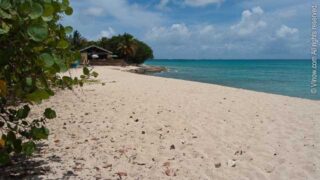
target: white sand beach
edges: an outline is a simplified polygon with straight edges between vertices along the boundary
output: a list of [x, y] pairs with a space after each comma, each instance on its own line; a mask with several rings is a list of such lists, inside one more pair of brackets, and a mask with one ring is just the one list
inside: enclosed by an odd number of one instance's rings
[[[46, 179], [59, 179], [63, 178], [78, 179], [169, 179], [260, 180], [315, 180], [320, 178], [320, 101], [315, 101], [232, 88], [209, 84], [141, 75], [120, 71], [118, 67], [94, 67], [99, 74], [99, 82], [87, 84], [82, 88], [78, 88], [73, 91], [59, 91], [56, 96], [42, 104], [38, 109], [40, 114], [45, 107], [54, 107], [59, 117], [49, 122], [50, 135], [36, 160], [45, 160], [50, 168], [48, 172], [40, 177]], [[37, 111], [31, 113], [37, 116]]]

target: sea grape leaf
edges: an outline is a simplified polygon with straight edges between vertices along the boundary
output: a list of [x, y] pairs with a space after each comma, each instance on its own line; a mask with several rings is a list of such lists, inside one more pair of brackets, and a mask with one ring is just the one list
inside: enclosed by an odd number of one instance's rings
[[10, 30], [10, 26], [9, 26], [4, 22], [2, 22], [0, 28], [0, 35], [3, 34], [7, 34]]
[[66, 11], [66, 10], [69, 6], [70, 2], [69, 4], [69, 0], [63, 0], [61, 4], [60, 5], [60, 10], [65, 11]]
[[97, 72], [93, 71], [92, 74], [92, 76], [96, 78], [96, 76], [97, 78], [99, 74]]
[[61, 49], [65, 49], [68, 48], [69, 44], [66, 40], [60, 40], [57, 45], [57, 48]]
[[26, 98], [27, 100], [38, 103], [45, 99], [47, 99], [51, 96], [50, 95], [46, 90], [43, 90], [39, 89], [32, 93], [27, 95]]
[[20, 153], [22, 150], [22, 140], [20, 139], [16, 139], [13, 143], [14, 150], [16, 153]]
[[0, 165], [4, 165], [10, 162], [9, 154], [8, 153], [4, 151], [0, 151]]
[[40, 42], [38, 41], [43, 41], [48, 35], [48, 25], [44, 22], [38, 22], [30, 24], [27, 30], [27, 32], [30, 38], [35, 41]]
[[67, 7], [65, 11], [65, 14], [68, 15], [72, 15], [73, 13], [73, 9], [71, 7]]
[[12, 15], [6, 12], [1, 9], [0, 10], [0, 17], [2, 17], [4, 19], [11, 19], [12, 17]]
[[67, 26], [63, 28], [65, 29], [64, 30], [66, 34], [68, 34], [72, 33], [73, 29], [71, 26]]
[[53, 16], [42, 16], [42, 19], [47, 22], [52, 20], [53, 18]]
[[24, 118], [28, 117], [30, 111], [30, 107], [28, 105], [24, 105], [22, 109], [21, 107], [17, 112], [16, 116], [20, 119], [26, 119]]
[[54, 59], [52, 55], [51, 57], [51, 55], [47, 53], [44, 53], [40, 55], [40, 59], [44, 62], [46, 68], [47, 66], [48, 68], [52, 66], [54, 63]]
[[5, 9], [9, 9], [11, 6], [11, 4], [9, 0], [0, 0], [0, 8]]
[[31, 10], [30, 14], [29, 12], [29, 16], [31, 19], [35, 19], [39, 17], [43, 14], [43, 8], [41, 4], [37, 3], [32, 3]]
[[57, 71], [61, 72], [65, 72], [69, 69], [68, 68], [65, 63], [64, 60], [60, 59], [62, 58], [55, 57], [55, 62], [58, 67], [59, 70]]
[[29, 15], [32, 9], [31, 6], [32, 5], [28, 2], [23, 2], [25, 3], [21, 4], [19, 8], [19, 12], [23, 13], [21, 14]]
[[54, 8], [52, 4], [48, 3], [47, 2], [44, 6], [43, 16], [46, 17], [52, 16], [54, 12], [55, 9]]
[[53, 119], [56, 118], [56, 112], [50, 108], [46, 108], [44, 114], [45, 117], [49, 119]]
[[6, 141], [8, 142], [6, 143], [10, 142], [10, 143], [16, 140], [16, 135], [11, 131], [9, 131], [7, 135]]
[[71, 85], [72, 85], [73, 81], [71, 77], [67, 76], [63, 76], [62, 79], [66, 84]]
[[36, 147], [35, 143], [32, 141], [28, 141], [30, 142], [23, 143], [22, 146], [22, 152], [23, 152], [28, 156], [29, 156], [35, 151]]
[[83, 70], [83, 74], [85, 75], [89, 75], [90, 73], [89, 69], [86, 67], [84, 67]]
[[31, 130], [31, 135], [34, 140], [36, 140], [47, 139], [49, 134], [49, 130], [47, 128], [43, 127], [40, 128], [34, 127]]
[[61, 2], [67, 6], [69, 6], [70, 2], [69, 0], [64, 0]]

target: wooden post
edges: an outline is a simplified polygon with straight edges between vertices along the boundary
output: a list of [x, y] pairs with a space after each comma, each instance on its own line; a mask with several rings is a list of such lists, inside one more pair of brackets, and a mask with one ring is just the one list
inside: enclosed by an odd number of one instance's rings
[[80, 62], [84, 65], [88, 65], [89, 64], [88, 60], [88, 56], [86, 52], [82, 52], [84, 53], [81, 53], [81, 61], [83, 62]]

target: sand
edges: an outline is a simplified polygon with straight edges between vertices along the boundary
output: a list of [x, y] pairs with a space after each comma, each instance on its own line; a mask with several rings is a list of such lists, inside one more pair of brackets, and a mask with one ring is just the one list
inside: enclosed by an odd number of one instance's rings
[[[262, 180], [266, 179], [275, 180], [315, 180], [320, 178], [320, 101], [315, 101], [232, 88], [209, 84], [141, 75], [120, 71], [118, 67], [94, 67], [99, 74], [99, 82], [87, 84], [82, 88], [78, 88], [73, 91], [58, 91], [55, 97], [45, 102], [32, 113], [34, 117], [46, 107], [54, 107], [58, 114], [58, 118], [47, 123], [51, 135], [34, 159], [46, 162], [45, 166], [49, 169], [44, 175], [34, 176], [46, 179], [140, 179], [202, 179], [249, 180], [253, 179]], [[74, 75], [78, 73], [73, 71]]]

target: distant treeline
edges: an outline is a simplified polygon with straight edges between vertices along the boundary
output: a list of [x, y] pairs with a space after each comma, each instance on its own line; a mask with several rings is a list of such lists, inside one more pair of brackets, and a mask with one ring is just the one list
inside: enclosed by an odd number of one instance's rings
[[79, 50], [88, 46], [92, 45], [96, 45], [111, 51], [120, 58], [125, 60], [129, 63], [134, 64], [140, 64], [144, 62], [145, 60], [154, 58], [153, 53], [153, 51], [150, 46], [143, 42], [135, 38], [131, 34], [125, 33], [121, 35], [114, 36], [110, 38], [103, 37], [100, 39], [96, 41], [90, 41], [83, 37], [78, 31], [74, 31], [68, 38], [74, 50]]

